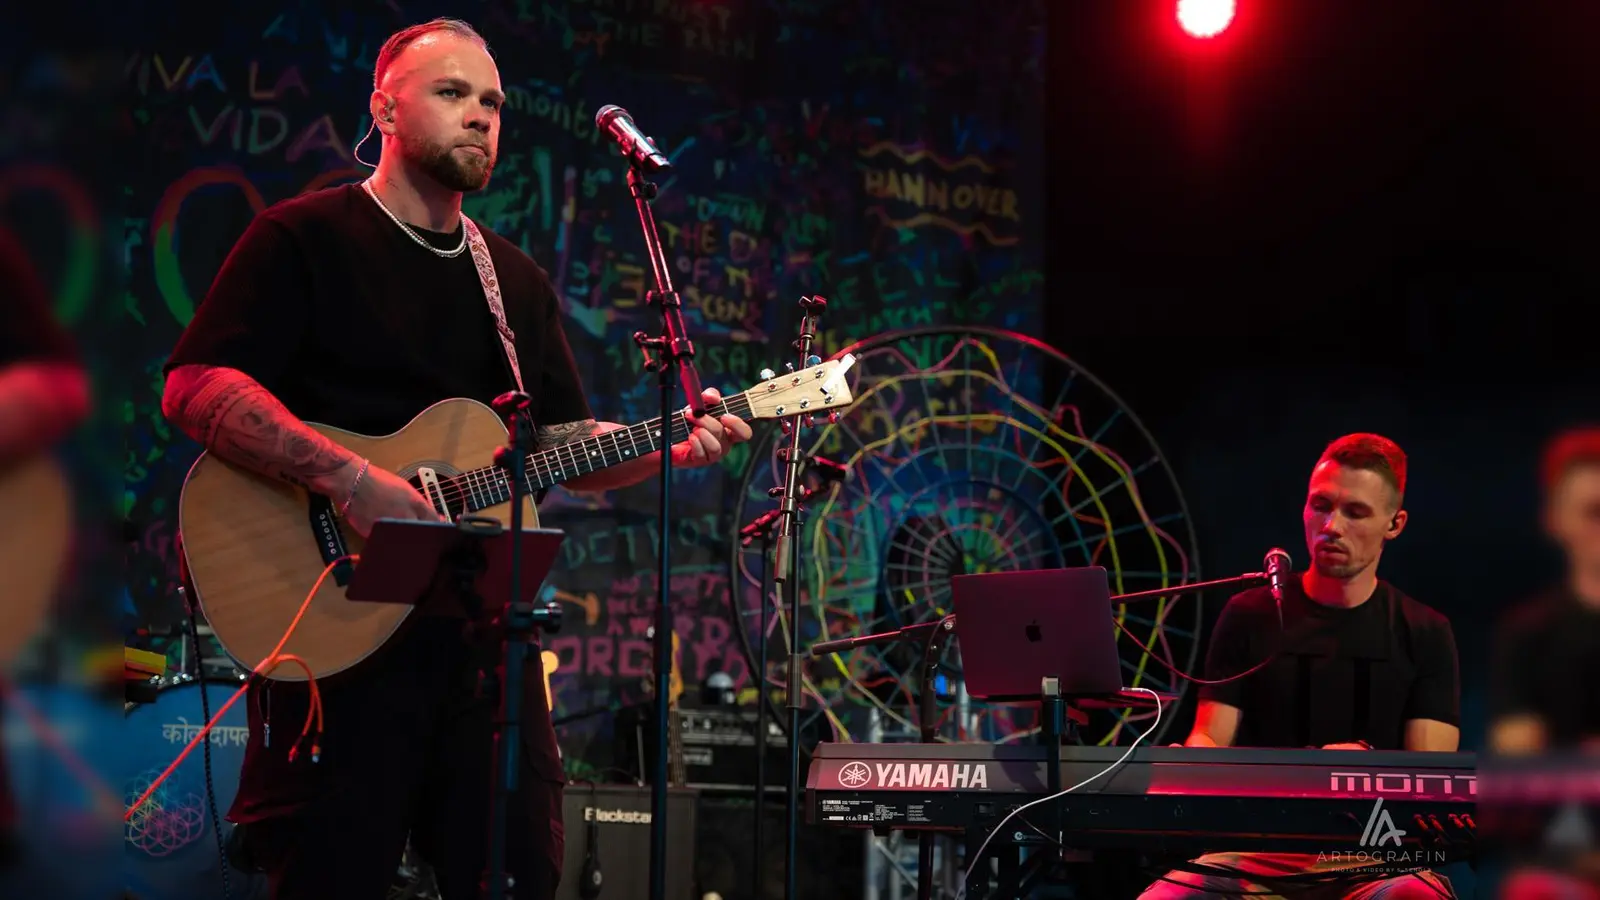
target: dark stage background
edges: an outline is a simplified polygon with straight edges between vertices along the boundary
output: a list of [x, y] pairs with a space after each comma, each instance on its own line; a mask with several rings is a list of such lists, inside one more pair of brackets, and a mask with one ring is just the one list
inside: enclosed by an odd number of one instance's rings
[[[1452, 619], [1461, 655], [1465, 750], [1481, 747], [1487, 644], [1493, 619], [1509, 604], [1558, 578], [1560, 562], [1538, 533], [1536, 462], [1541, 442], [1559, 426], [1600, 419], [1600, 375], [1591, 324], [1598, 273], [1591, 250], [1597, 83], [1573, 74], [1591, 44], [1596, 11], [1578, 4], [1474, 4], [1474, 16], [1442, 3], [1241, 3], [1234, 25], [1211, 42], [1180, 32], [1170, 2], [1072, 3], [1053, 8], [1051, 20], [1047, 335], [1112, 386], [1159, 439], [1186, 492], [1210, 576], [1256, 570], [1267, 547], [1285, 546], [1300, 567], [1308, 561], [1298, 519], [1309, 469], [1328, 440], [1350, 431], [1375, 431], [1393, 437], [1410, 455], [1409, 528], [1384, 556], [1383, 576]], [[1207, 597], [1209, 621], [1226, 597]], [[1192, 700], [1173, 727], [1188, 728]]]

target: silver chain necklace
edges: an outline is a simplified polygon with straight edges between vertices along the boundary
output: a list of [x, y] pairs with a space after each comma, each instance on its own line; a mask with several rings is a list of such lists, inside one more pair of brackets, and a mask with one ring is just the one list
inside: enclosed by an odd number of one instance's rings
[[378, 197], [369, 180], [361, 182], [366, 192], [389, 218], [417, 243], [440, 257], [451, 258], [458, 256], [467, 248], [466, 234], [464, 225], [460, 246], [450, 250], [441, 250], [420, 236], [410, 227], [389, 210]]

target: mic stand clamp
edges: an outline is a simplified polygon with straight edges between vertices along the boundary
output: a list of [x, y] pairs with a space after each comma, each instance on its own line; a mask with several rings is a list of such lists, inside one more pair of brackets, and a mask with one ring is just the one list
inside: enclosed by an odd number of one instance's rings
[[[800, 446], [800, 430], [811, 424], [810, 416], [802, 415], [779, 418], [783, 433], [788, 439], [788, 447], [779, 452], [785, 464], [784, 485], [769, 492], [780, 498], [778, 528], [773, 575], [775, 586], [783, 593], [788, 621], [789, 646], [785, 693], [788, 718], [788, 772], [786, 802], [785, 900], [793, 900], [797, 895], [797, 838], [800, 802], [800, 712], [803, 699], [799, 615], [799, 576], [798, 553], [801, 507], [800, 475], [804, 454]], [[822, 361], [811, 353], [818, 321], [827, 304], [825, 297], [801, 297], [799, 304], [802, 310], [799, 336], [793, 344], [801, 368], [817, 365]], [[795, 371], [794, 363], [785, 364], [791, 372]]]
[[686, 419], [675, 420], [672, 412], [675, 376], [681, 383], [691, 414], [698, 418], [707, 412], [694, 362], [695, 351], [681, 314], [682, 302], [672, 285], [669, 265], [662, 248], [650, 205], [658, 190], [635, 161], [630, 163], [627, 180], [635, 204], [656, 288], [646, 294], [647, 303], [661, 315], [662, 335], [655, 337], [637, 331], [633, 337], [645, 358], [646, 369], [657, 376], [660, 395], [660, 419], [651, 440], [660, 457], [660, 473], [658, 557], [658, 592], [653, 631], [655, 724], [656, 736], [651, 799], [649, 900], [666, 900], [668, 755], [670, 679], [673, 636], [671, 605], [671, 447], [677, 440], [686, 439], [693, 424]]

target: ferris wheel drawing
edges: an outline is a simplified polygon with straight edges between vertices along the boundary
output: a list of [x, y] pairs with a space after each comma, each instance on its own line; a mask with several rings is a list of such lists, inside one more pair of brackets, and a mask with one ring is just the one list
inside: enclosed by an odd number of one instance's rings
[[[952, 612], [950, 579], [961, 574], [1086, 566], [1105, 567], [1113, 595], [1169, 587], [1201, 580], [1198, 549], [1183, 493], [1150, 433], [1108, 388], [1060, 351], [1023, 334], [983, 327], [931, 327], [892, 332], [837, 351], [856, 357], [847, 377], [855, 402], [833, 422], [802, 430], [801, 448], [841, 466], [810, 465], [804, 481], [817, 490], [799, 526], [801, 611], [795, 624], [769, 581], [771, 556], [764, 541], [732, 539], [730, 604], [751, 673], [758, 672], [761, 641], [767, 642], [769, 696], [782, 697], [789, 627], [798, 626], [802, 649], [822, 640], [886, 631], [937, 619]], [[895, 732], [916, 735], [919, 647], [891, 643], [805, 660], [802, 740], [870, 741]], [[1198, 655], [1202, 602], [1195, 594], [1119, 605], [1113, 612], [1124, 685], [1183, 696], [1187, 682], [1170, 671], [1191, 672]], [[1036, 708], [1021, 704], [988, 704], [966, 696], [962, 684], [959, 637], [945, 645], [936, 707], [940, 739], [1001, 742], [1023, 739], [1037, 730]], [[768, 489], [783, 482], [782, 434], [774, 428], [758, 438], [735, 499], [737, 522], [749, 522], [775, 506]], [[1078, 732], [1086, 743], [1126, 744], [1143, 732], [1150, 713], [1096, 710]], [[764, 600], [769, 627], [760, 631]]]

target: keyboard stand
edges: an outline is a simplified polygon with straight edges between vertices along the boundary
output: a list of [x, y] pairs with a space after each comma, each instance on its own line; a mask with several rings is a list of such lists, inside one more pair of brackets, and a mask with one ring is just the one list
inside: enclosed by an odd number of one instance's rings
[[[987, 869], [974, 860], [973, 875], [967, 886], [967, 897], [1003, 898], [1026, 897], [1052, 870], [1065, 851], [1060, 800], [1048, 803], [1051, 838], [1021, 837], [1029, 826], [1015, 819], [1006, 826], [1008, 834], [997, 834], [991, 842], [990, 854], [998, 861], [998, 877], [993, 891], [985, 896], [977, 890], [979, 883], [985, 884], [989, 881]], [[1061, 774], [1061, 745], [1064, 738], [1073, 737], [1074, 722], [1069, 715], [1058, 676], [1047, 676], [1042, 679], [1040, 697], [1040, 742], [1046, 747], [1046, 783], [1049, 796], [1062, 792]], [[984, 835], [978, 834], [975, 841], [969, 838], [969, 853], [975, 852]], [[1023, 846], [1032, 846], [1035, 850], [1024, 860], [1020, 858]]]

